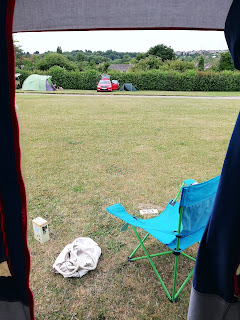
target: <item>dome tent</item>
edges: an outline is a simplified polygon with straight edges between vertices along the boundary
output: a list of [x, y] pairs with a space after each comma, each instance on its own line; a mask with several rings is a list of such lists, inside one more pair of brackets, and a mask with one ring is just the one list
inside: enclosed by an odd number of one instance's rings
[[28, 77], [27, 77], [23, 83], [22, 90], [37, 91], [54, 91], [53, 87], [52, 86], [51, 77], [52, 76], [44, 75], [33, 74]]
[[133, 84], [131, 83], [124, 83], [120, 89], [120, 91], [137, 91], [137, 90]]
[[[113, 1], [75, 0], [59, 0], [56, 6], [56, 1], [20, 0], [0, 0], [0, 7], [0, 56], [1, 90], [2, 88], [0, 115], [1, 148], [0, 177], [0, 265], [4, 260], [8, 263], [12, 277], [0, 277], [0, 319], [10, 320], [14, 319], [23, 320], [34, 320], [33, 298], [29, 285], [30, 257], [27, 245], [26, 229], [27, 225], [26, 193], [21, 172], [21, 163], [18, 124], [15, 107], [15, 86], [14, 53], [12, 37], [12, 32], [76, 30], [139, 30], [144, 29], [153, 30], [176, 29], [197, 30], [224, 30], [226, 18], [231, 4], [239, 3], [239, 0], [184, 0], [176, 2], [175, 0], [150, 0], [146, 2], [142, 0], [129, 2], [127, 7], [124, 0]], [[220, 182], [219, 190], [226, 190], [225, 186], [230, 190], [235, 190], [234, 195], [239, 190], [240, 172], [238, 164], [240, 160], [239, 141], [235, 133], [240, 132], [240, 124], [238, 120], [234, 130], [233, 139], [223, 168], [223, 177]], [[214, 286], [206, 287], [206, 280], [201, 288], [196, 288], [202, 295], [206, 295], [209, 302], [213, 301], [211, 295], [219, 297], [218, 302], [230, 309], [232, 305], [236, 313], [230, 320], [240, 319], [240, 306], [232, 300], [231, 295], [225, 296], [221, 293], [224, 291], [231, 292], [227, 286], [232, 280], [232, 270], [236, 267], [231, 261], [225, 265], [222, 275], [230, 274], [222, 284], [221, 278], [214, 278]], [[238, 196], [231, 198], [229, 192], [223, 197], [216, 196], [218, 204], [212, 214], [211, 227], [215, 220], [217, 208], [222, 207], [218, 214], [222, 214], [227, 202], [231, 204], [231, 210], [226, 210], [230, 215], [231, 224], [225, 225], [225, 233], [221, 238], [231, 248], [232, 242], [231, 235], [235, 225], [239, 226], [238, 215]], [[240, 30], [240, 26], [236, 22], [227, 29], [231, 39], [228, 43], [236, 67], [237, 65], [237, 51], [239, 35], [234, 30]], [[191, 310], [190, 318], [196, 320], [211, 319], [200, 315], [206, 304], [195, 298], [196, 305]], [[195, 285], [201, 271], [208, 262], [206, 256], [199, 253], [195, 281]], [[208, 233], [212, 229], [207, 227], [205, 236], [206, 240], [200, 248], [200, 252], [211, 243], [212, 238]], [[237, 240], [238, 248], [231, 251], [232, 256], [238, 256], [240, 250], [239, 239], [240, 235], [234, 233]], [[231, 163], [234, 163], [234, 174], [224, 174], [228, 172]], [[222, 258], [226, 253], [226, 246], [218, 253]], [[221, 314], [217, 319], [222, 319], [222, 315], [226, 310], [218, 308]], [[198, 313], [198, 318], [194, 315], [195, 309]], [[14, 225], [11, 221], [18, 221]], [[218, 268], [224, 268], [220, 264]]]

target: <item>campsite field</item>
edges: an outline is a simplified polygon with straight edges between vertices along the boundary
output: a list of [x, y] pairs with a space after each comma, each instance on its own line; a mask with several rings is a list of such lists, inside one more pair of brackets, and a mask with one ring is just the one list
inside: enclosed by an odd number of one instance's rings
[[[126, 232], [120, 232], [123, 222], [107, 213], [104, 208], [120, 201], [133, 214], [138, 216], [139, 209], [157, 208], [160, 212], [169, 200], [175, 196], [183, 180], [191, 177], [200, 182], [220, 174], [229, 141], [239, 109], [239, 100], [140, 98], [115, 96], [111, 97], [98, 97], [54, 95], [17, 95], [22, 155], [22, 169], [27, 191], [28, 205], [28, 238], [31, 255], [31, 286], [35, 299], [36, 320], [130, 320], [167, 320], [186, 319], [190, 292], [191, 281], [180, 294], [178, 303], [173, 304], [169, 302], [152, 269], [146, 260], [128, 264], [127, 257], [137, 244], [134, 235], [129, 228]], [[80, 236], [90, 237], [100, 245], [102, 252], [97, 269], [89, 273], [80, 279], [66, 279], [52, 273], [52, 264], [64, 246]], [[31, 219], [41, 216], [49, 221], [50, 241], [42, 245], [34, 240]], [[170, 289], [172, 285], [173, 256], [157, 258], [156, 263], [160, 273]], [[193, 267], [192, 262], [181, 259], [179, 280], [183, 280], [187, 272]], [[150, 251], [164, 247], [150, 239]], [[196, 256], [197, 244], [187, 251]]]
[[[219, 92], [213, 91], [178, 91], [125, 91], [113, 90], [115, 91], [109, 92], [107, 94], [109, 96], [114, 95], [147, 96], [191, 96], [196, 97], [194, 96], [201, 97], [240, 97], [240, 90], [239, 92], [235, 91], [236, 92], [218, 91]], [[96, 95], [101, 96], [106, 94], [107, 93], [99, 92], [95, 91], [97, 90], [80, 90], [66, 89], [68, 90], [59, 91], [61, 90], [55, 91], [44, 91], [40, 93], [47, 94], [62, 94], [60, 95], [68, 94], [91, 95]], [[32, 93], [32, 91], [22, 91], [22, 89], [16, 89], [17, 93]]]

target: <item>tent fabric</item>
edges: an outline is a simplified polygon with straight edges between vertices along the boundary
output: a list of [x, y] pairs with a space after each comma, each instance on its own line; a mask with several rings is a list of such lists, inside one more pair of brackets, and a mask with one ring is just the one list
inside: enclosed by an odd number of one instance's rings
[[[220, 181], [214, 205], [211, 216], [207, 225], [199, 248], [193, 281], [193, 286], [190, 299], [188, 315], [188, 320], [204, 320], [208, 319], [215, 320], [240, 320], [240, 302], [238, 297], [240, 292], [240, 278], [237, 272], [240, 260], [240, 235], [239, 230], [240, 222], [239, 207], [240, 185], [240, 171], [239, 167], [240, 159], [240, 114], [239, 114], [235, 125], [224, 162]], [[235, 67], [240, 68], [240, 56], [238, 51], [240, 38], [240, 28], [239, 15], [240, 7], [239, 0], [234, 0], [231, 8], [227, 17], [225, 35]]]
[[33, 74], [28, 77], [27, 77], [23, 83], [22, 90], [43, 91], [54, 91], [51, 85], [51, 77], [47, 75], [43, 75]]
[[211, 294], [203, 294], [199, 292], [192, 288], [191, 295], [191, 303], [188, 312], [188, 319], [197, 320], [239, 320], [240, 302], [236, 302], [231, 304], [226, 302], [225, 300], [221, 298], [217, 295]]
[[104, 0], [100, 1], [88, 0], [81, 1], [77, 0], [54, 0], [50, 1], [28, 0], [17, 0], [16, 3], [13, 28], [14, 32], [29, 31], [39, 31], [46, 30], [50, 31], [57, 30], [85, 30], [108, 29], [195, 29], [224, 30], [225, 22], [232, 0], [184, 0], [180, 1], [168, 0], [148, 0], [128, 1], [114, 0], [110, 1]]
[[[212, 213], [205, 231], [199, 248], [194, 275], [193, 284], [189, 308], [188, 320], [196, 320], [209, 319], [216, 320], [223, 319], [240, 320], [240, 304], [236, 300], [234, 293], [234, 280], [239, 263], [240, 247], [240, 237], [239, 228], [240, 224], [239, 205], [240, 175], [239, 165], [240, 153], [240, 114], [239, 114], [229, 145], [226, 157], [224, 163], [217, 193]], [[227, 309], [221, 313], [221, 317], [217, 316], [213, 316], [215, 307], [214, 305], [216, 296], [221, 305], [227, 305]], [[212, 308], [206, 309], [202, 301], [211, 301]], [[233, 312], [234, 317], [225, 318], [228, 313], [232, 315]]]
[[[30, 0], [1, 0], [0, 5], [0, 67], [1, 79], [0, 132], [1, 136], [0, 145], [1, 150], [0, 167], [0, 253], [1, 261], [7, 260], [12, 277], [0, 277], [0, 319], [13, 320], [17, 319], [21, 320], [34, 319], [32, 294], [29, 288], [29, 281], [30, 259], [27, 244], [26, 235], [27, 221], [25, 189], [21, 173], [20, 161], [19, 132], [15, 108], [14, 57], [12, 37], [12, 32], [31, 31], [119, 29], [188, 29], [223, 30], [225, 22], [232, 0], [185, 0], [178, 2], [171, 0], [156, 0], [129, 2], [113, 0], [112, 2], [87, 0], [83, 1], [73, 0], [44, 1]], [[238, 122], [234, 132], [234, 138], [231, 142], [230, 147], [225, 163], [223, 176], [220, 182], [218, 199], [210, 221], [200, 250], [194, 282], [194, 289], [198, 294], [202, 292], [211, 299], [204, 288], [210, 288], [205, 284], [213, 272], [212, 257], [209, 261], [209, 270], [205, 267], [208, 256], [204, 247], [212, 249], [217, 240], [222, 240], [217, 248], [224, 244], [223, 250], [219, 252], [217, 271], [213, 278], [209, 283], [217, 298], [231, 306], [236, 306], [235, 301], [231, 304], [224, 296], [223, 291], [232, 297], [232, 271], [236, 266], [236, 256], [235, 252], [239, 252], [239, 238], [235, 232], [238, 225], [238, 185], [240, 169], [237, 165], [240, 159], [239, 146], [239, 136], [240, 126]], [[229, 19], [226, 30], [229, 36], [236, 34], [228, 42], [233, 59], [236, 61], [234, 50], [238, 25], [236, 21], [232, 26]], [[216, 219], [223, 213], [224, 207], [229, 215], [228, 220], [220, 219], [227, 231], [221, 226], [219, 230], [213, 226], [215, 214], [219, 209]], [[208, 319], [201, 317], [202, 307], [195, 299], [195, 308], [190, 308], [191, 320]], [[200, 289], [198, 280], [204, 275], [201, 269], [206, 271], [206, 280]], [[231, 252], [226, 255], [229, 259], [221, 260], [229, 247]], [[191, 310], [197, 310], [201, 312], [194, 318]], [[220, 198], [226, 192], [226, 199], [223, 204]], [[214, 230], [215, 236], [209, 235], [207, 230]], [[232, 316], [231, 320], [240, 319], [238, 310], [238, 318]], [[235, 199], [231, 199], [231, 192], [235, 195]], [[229, 172], [229, 181], [226, 173]], [[229, 201], [230, 207], [226, 207]], [[231, 241], [237, 239], [237, 243]], [[227, 290], [229, 283], [231, 288]], [[212, 253], [216, 256], [214, 249]], [[229, 312], [234, 309], [230, 307]]]
[[[231, 139], [224, 163], [217, 193], [212, 213], [202, 239], [198, 253], [194, 276], [188, 315], [188, 320], [199, 320], [208, 319], [215, 320], [228, 319], [235, 320], [240, 319], [240, 304], [236, 299], [234, 295], [234, 278], [239, 264], [240, 246], [240, 237], [239, 228], [240, 224], [239, 205], [240, 181], [239, 158], [240, 160], [240, 114], [239, 114]], [[220, 311], [214, 315], [214, 311], [217, 306], [223, 310], [219, 316]], [[207, 300], [213, 306], [206, 309]], [[214, 303], [218, 301], [217, 305]]]
[[226, 39], [232, 58], [234, 66], [236, 69], [240, 70], [240, 21], [239, 17], [240, 9], [240, 1], [236, 0], [234, 0], [228, 15], [226, 22], [225, 31], [225, 35]]
[[0, 37], [1, 41], [0, 54], [1, 94], [0, 115], [0, 148], [1, 152], [0, 165], [0, 259], [1, 267], [4, 261], [9, 268], [11, 276], [0, 274], [0, 319], [9, 320], [18, 319], [23, 320], [34, 319], [33, 312], [33, 298], [29, 286], [30, 259], [26, 238], [27, 218], [25, 189], [21, 173], [20, 164], [19, 132], [15, 106], [15, 81], [14, 58], [14, 50], [12, 38], [12, 26], [14, 7], [14, 0], [2, 0], [0, 3]]
[[137, 90], [133, 84], [131, 83], [124, 83], [120, 89], [120, 91], [137, 91]]

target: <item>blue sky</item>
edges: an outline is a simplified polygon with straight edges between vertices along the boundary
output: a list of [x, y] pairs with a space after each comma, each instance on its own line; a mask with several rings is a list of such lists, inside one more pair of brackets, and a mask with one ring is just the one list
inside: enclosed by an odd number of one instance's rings
[[207, 50], [227, 50], [227, 46], [223, 32], [219, 31], [146, 31], [88, 31], [42, 32], [20, 33], [14, 35], [14, 39], [19, 41], [19, 43], [24, 51], [32, 53], [38, 51], [41, 53], [48, 51], [55, 51], [59, 45], [63, 51], [82, 50], [89, 50], [96, 51], [98, 50], [105, 51], [109, 49], [125, 52], [146, 52], [149, 48], [158, 44], [163, 44], [171, 47], [176, 51]]

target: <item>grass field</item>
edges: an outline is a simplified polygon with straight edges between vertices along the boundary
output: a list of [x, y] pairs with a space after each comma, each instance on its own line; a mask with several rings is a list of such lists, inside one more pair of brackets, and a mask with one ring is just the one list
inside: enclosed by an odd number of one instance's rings
[[[35, 299], [36, 320], [75, 320], [79, 319], [104, 320], [165, 320], [186, 319], [191, 283], [187, 285], [180, 295], [178, 303], [170, 303], [147, 261], [129, 263], [125, 260], [137, 244], [130, 227], [126, 232], [119, 233], [124, 222], [106, 213], [105, 208], [120, 201], [133, 214], [137, 216], [139, 209], [156, 208], [161, 211], [169, 200], [175, 196], [180, 185], [184, 179], [192, 178], [200, 182], [213, 177], [220, 173], [231, 134], [239, 109], [239, 102], [235, 100], [161, 99], [157, 98], [109, 97], [104, 98], [56, 95], [17, 95], [22, 155], [22, 168], [27, 190], [29, 223], [28, 234], [29, 246], [32, 258], [31, 271], [31, 286]], [[51, 268], [57, 256], [64, 246], [80, 236], [89, 236], [99, 244], [102, 249], [102, 254], [97, 268], [80, 279], [65, 279], [51, 272]], [[40, 216], [49, 221], [51, 240], [43, 245], [34, 240], [31, 219]], [[170, 290], [172, 282], [173, 256], [157, 258], [156, 264], [160, 273], [167, 282]], [[192, 265], [188, 261], [180, 260], [181, 281]], [[150, 239], [150, 251], [164, 247]], [[198, 249], [196, 245], [187, 251], [195, 256]]]
[[[196, 97], [194, 96], [203, 97], [240, 97], [240, 91], [238, 92], [228, 92], [224, 91], [214, 92], [209, 91], [207, 92], [203, 91], [199, 92], [193, 91], [131, 91], [133, 92], [127, 91], [122, 91], [102, 92], [98, 92], [95, 90], [65, 90], [61, 91], [54, 91], [42, 92], [40, 93], [51, 94], [62, 94], [60, 95], [69, 94], [91, 95], [97, 95], [101, 96], [105, 95], [109, 96], [114, 95], [121, 95], [148, 96], [191, 96]], [[21, 89], [17, 89], [17, 93], [32, 93], [32, 91], [22, 91]]]

